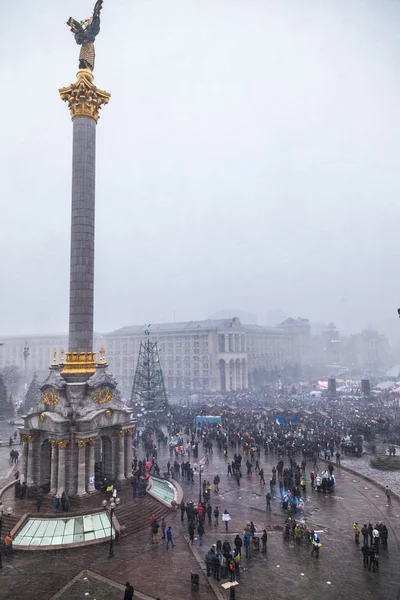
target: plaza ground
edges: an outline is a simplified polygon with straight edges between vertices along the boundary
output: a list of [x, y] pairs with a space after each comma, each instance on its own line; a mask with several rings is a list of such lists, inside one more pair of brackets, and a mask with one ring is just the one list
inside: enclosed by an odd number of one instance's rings
[[[115, 557], [109, 561], [107, 543], [73, 550], [16, 552], [3, 560], [4, 567], [0, 574], [0, 599], [45, 600], [58, 597], [63, 600], [115, 598], [123, 598], [124, 583], [128, 579], [142, 595], [137, 597], [165, 600], [214, 599], [214, 580], [207, 580], [202, 562], [209, 547], [219, 539], [232, 541], [237, 533], [242, 534], [246, 521], [253, 520], [259, 531], [265, 526], [268, 531], [268, 550], [266, 556], [256, 552], [250, 559], [242, 559], [242, 570], [236, 595], [237, 600], [275, 600], [308, 599], [397, 600], [400, 596], [400, 573], [398, 567], [400, 555], [400, 504], [395, 498], [389, 508], [382, 489], [346, 471], [335, 468], [336, 490], [331, 497], [310, 490], [306, 502], [305, 516], [307, 525], [319, 531], [322, 545], [319, 561], [313, 558], [304, 546], [284, 541], [282, 535], [283, 513], [278, 500], [273, 500], [271, 514], [265, 512], [265, 496], [268, 486], [260, 486], [258, 476], [242, 476], [240, 488], [234, 479], [226, 475], [226, 462], [218, 451], [214, 451], [203, 476], [211, 482], [217, 472], [221, 478], [219, 494], [212, 492], [211, 501], [213, 509], [217, 504], [222, 512], [226, 508], [232, 517], [227, 535], [223, 524], [216, 530], [206, 524], [203, 548], [196, 539], [193, 549], [188, 545], [187, 520], [181, 525], [180, 512], [171, 513], [168, 523], [173, 529], [175, 547], [167, 551], [161, 541], [157, 547], [152, 544], [148, 530], [120, 540], [115, 547]], [[360, 547], [355, 545], [352, 527], [355, 520], [360, 523], [384, 521], [389, 529], [388, 550], [382, 549], [379, 572], [373, 573], [363, 568]], [[193, 484], [180, 479], [186, 501], [198, 501], [199, 483], [197, 475]], [[267, 460], [261, 455], [261, 464], [264, 468], [266, 482], [276, 460]], [[190, 572], [200, 573], [200, 590], [191, 590]], [[159, 461], [161, 472], [169, 457], [161, 451]]]

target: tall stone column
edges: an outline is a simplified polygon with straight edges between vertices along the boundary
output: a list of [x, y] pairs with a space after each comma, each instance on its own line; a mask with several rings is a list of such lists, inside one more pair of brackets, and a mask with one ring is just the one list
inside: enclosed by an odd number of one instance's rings
[[126, 431], [122, 430], [117, 432], [118, 433], [117, 440], [117, 479], [120, 481], [125, 479], [125, 453], [124, 444], [125, 432]]
[[126, 434], [124, 438], [124, 462], [125, 466], [124, 471], [125, 477], [130, 477], [132, 473], [132, 438], [131, 436], [132, 430], [127, 430]]
[[78, 70], [76, 82], [70, 86], [59, 90], [61, 99], [68, 102], [73, 124], [72, 196], [71, 245], [70, 274], [69, 346], [63, 374], [74, 373], [89, 377], [95, 370], [95, 355], [93, 351], [94, 280], [95, 216], [95, 171], [96, 149], [96, 126], [102, 106], [108, 103], [110, 95], [93, 85], [93, 72], [88, 68]]
[[35, 485], [36, 481], [35, 480], [35, 470], [36, 464], [35, 466], [34, 447], [34, 442], [37, 436], [33, 435], [28, 435], [28, 442], [27, 475], [27, 486], [29, 487]]
[[87, 492], [91, 492], [95, 490], [94, 478], [95, 476], [95, 444], [98, 438], [89, 438], [89, 469], [87, 487]]
[[51, 468], [50, 491], [51, 494], [57, 494], [58, 472], [58, 446], [56, 440], [49, 440], [51, 447]]
[[86, 446], [87, 440], [77, 439], [76, 442], [78, 446], [78, 460], [77, 471], [78, 475], [77, 484], [77, 495], [82, 496], [86, 494]]
[[95, 208], [95, 180], [96, 124], [93, 119], [86, 117], [76, 117], [73, 122], [73, 154], [72, 177], [72, 210], [71, 233], [70, 286], [69, 343], [69, 352], [86, 353], [93, 351], [94, 281]]
[[68, 440], [57, 441], [58, 449], [58, 476], [57, 489], [57, 493], [62, 494], [63, 491], [66, 491], [66, 449], [69, 443]]
[[27, 482], [28, 459], [28, 442], [25, 436], [22, 436], [22, 452], [21, 450], [22, 459], [20, 469], [22, 476], [21, 480]]

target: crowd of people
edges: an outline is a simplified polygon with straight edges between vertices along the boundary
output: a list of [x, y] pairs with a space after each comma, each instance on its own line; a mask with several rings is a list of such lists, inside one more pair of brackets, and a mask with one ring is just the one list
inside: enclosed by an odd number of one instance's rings
[[[218, 581], [225, 578], [234, 581], [241, 569], [242, 562], [252, 557], [257, 552], [266, 553], [268, 534], [262, 527], [257, 530], [253, 522], [246, 523], [241, 534], [237, 534], [234, 540], [229, 527], [231, 519], [228, 507], [220, 506], [219, 488], [223, 477], [231, 478], [240, 489], [244, 479], [257, 478], [264, 493], [266, 513], [278, 511], [282, 516], [283, 539], [308, 550], [312, 558], [319, 559], [322, 545], [320, 532], [307, 525], [306, 502], [312, 494], [336, 494], [336, 469], [340, 468], [342, 457], [361, 453], [364, 441], [373, 431], [392, 431], [394, 427], [382, 407], [367, 401], [364, 408], [338, 399], [329, 406], [317, 398], [312, 400], [306, 411], [301, 410], [302, 403], [293, 400], [273, 410], [258, 407], [254, 404], [237, 401], [235, 406], [225, 405], [218, 408], [222, 424], [216, 425], [204, 421], [201, 426], [194, 426], [199, 407], [171, 408], [168, 425], [168, 437], [160, 425], [146, 428], [134, 441], [134, 472], [162, 474], [184, 482], [186, 499], [179, 506], [183, 530], [190, 545], [197, 543], [199, 548], [207, 547], [204, 558], [208, 576]], [[364, 537], [361, 550], [365, 567], [373, 571], [379, 569], [379, 549], [387, 547], [387, 526], [378, 522], [368, 534], [369, 544]], [[215, 451], [224, 462], [227, 470], [207, 475], [207, 468]], [[198, 481], [196, 475], [200, 469], [196, 462], [204, 468], [199, 503], [192, 500], [198, 486], [193, 485], [193, 493], [188, 486]], [[169, 459], [159, 467], [157, 453], [160, 444], [169, 449]], [[161, 527], [163, 538], [166, 534], [165, 522], [160, 525], [156, 521], [152, 526], [152, 535]], [[138, 459], [142, 446], [146, 455]], [[387, 489], [386, 496], [389, 504], [391, 493]], [[364, 535], [364, 527], [360, 528], [360, 535]], [[207, 414], [205, 407], [201, 414]]]

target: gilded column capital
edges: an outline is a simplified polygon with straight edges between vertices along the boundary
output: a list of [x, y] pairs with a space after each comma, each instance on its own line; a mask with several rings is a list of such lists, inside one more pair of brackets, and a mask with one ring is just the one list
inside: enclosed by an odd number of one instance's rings
[[92, 446], [97, 442], [99, 438], [97, 436], [95, 437], [91, 437], [87, 439], [89, 440], [87, 440], [90, 445], [91, 446]]
[[89, 68], [79, 69], [77, 76], [77, 81], [69, 86], [59, 90], [60, 96], [62, 100], [67, 102], [69, 107], [72, 120], [78, 117], [88, 117], [92, 119], [97, 123], [100, 109], [110, 101], [111, 94], [96, 87], [93, 83], [93, 74]]
[[57, 441], [54, 439], [49, 439], [48, 442], [50, 443], [52, 448], [55, 448], [57, 445]]
[[121, 437], [125, 436], [125, 432], [126, 434], [125, 430], [118, 430], [117, 433], [118, 436]]
[[77, 439], [76, 442], [79, 448], [85, 448], [88, 440], [84, 439]]
[[30, 443], [33, 443], [38, 437], [38, 435], [36, 434], [23, 434], [21, 437], [23, 441]]
[[69, 444], [69, 440], [59, 440], [58, 442], [57, 440], [57, 444], [59, 448], [60, 449], [66, 449], [67, 445]]

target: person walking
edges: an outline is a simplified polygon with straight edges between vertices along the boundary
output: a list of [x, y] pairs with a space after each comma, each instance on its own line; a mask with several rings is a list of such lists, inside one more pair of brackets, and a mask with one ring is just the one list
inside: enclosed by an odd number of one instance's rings
[[213, 561], [215, 556], [215, 550], [213, 546], [207, 553], [205, 557], [205, 561], [207, 572], [207, 573], [208, 578], [211, 574], [213, 565]]
[[245, 556], [246, 558], [250, 558], [250, 544], [251, 540], [250, 536], [248, 532], [245, 532], [243, 537], [245, 552]]
[[264, 469], [262, 467], [259, 471], [260, 483], [260, 485], [265, 485], [264, 473]]
[[13, 545], [13, 538], [11, 534], [11, 532], [9, 532], [5, 538], [5, 543], [4, 541], [5, 547], [4, 551], [6, 555], [7, 555], [11, 553], [13, 548], [12, 543]]
[[364, 568], [368, 567], [369, 561], [369, 546], [365, 544], [364, 544], [361, 549], [361, 551], [363, 555], [363, 564]]
[[212, 508], [210, 504], [207, 504], [206, 511], [207, 516], [208, 520], [208, 524], [211, 525], [212, 521]]
[[61, 507], [63, 512], [68, 512], [69, 510], [69, 499], [65, 491], [63, 491], [61, 497]]
[[189, 539], [189, 540], [193, 546], [194, 541], [195, 525], [193, 521], [189, 521], [188, 527]]
[[229, 522], [231, 519], [231, 517], [226, 508], [223, 513], [222, 518], [225, 523], [225, 527], [226, 533], [228, 530], [228, 526]]
[[[380, 538], [379, 534], [379, 530], [375, 527], [373, 530], [373, 543], [375, 550], [376, 553], [380, 552], [379, 551]], [[372, 544], [371, 545], [372, 547]]]
[[181, 516], [181, 521], [184, 521], [184, 516], [186, 511], [186, 507], [183, 498], [180, 504]]
[[240, 554], [241, 554], [241, 550], [243, 545], [243, 542], [240, 536], [237, 534], [234, 540], [234, 543], [236, 551]]
[[162, 517], [161, 525], [162, 533], [162, 540], [165, 540], [165, 536], [166, 526], [165, 519], [166, 518]]
[[219, 509], [217, 505], [216, 508], [214, 510], [214, 526], [217, 527], [218, 527], [219, 523]]
[[152, 524], [152, 543], [154, 544], [158, 544], [158, 537], [159, 525], [157, 519], [155, 519]]
[[203, 536], [205, 532], [203, 521], [200, 521], [199, 526], [198, 524], [197, 532], [199, 536], [199, 545], [202, 546], [203, 544]]
[[134, 595], [134, 589], [132, 585], [131, 585], [129, 581], [127, 581], [125, 585], [126, 585], [125, 591], [124, 594], [124, 600], [132, 600]]
[[313, 556], [315, 552], [315, 558], [318, 559], [319, 557], [319, 549], [322, 544], [321, 545], [320, 539], [316, 533], [312, 531], [311, 534], [312, 548], [311, 555]]
[[213, 575], [214, 579], [215, 579], [220, 582], [220, 577], [221, 561], [220, 557], [218, 553], [215, 553], [212, 561]]
[[166, 546], [167, 551], [169, 547], [169, 544], [171, 543], [173, 549], [174, 545], [172, 535], [172, 531], [170, 526], [169, 526], [166, 532], [166, 539], [167, 537]]
[[39, 512], [41, 508], [42, 502], [43, 504], [44, 493], [42, 488], [39, 488], [39, 492], [38, 492], [36, 500], [37, 512]]
[[355, 537], [355, 543], [358, 544], [359, 544], [359, 540], [361, 531], [359, 526], [357, 522], [355, 522], [353, 526], [353, 529]]
[[366, 523], [365, 522], [361, 530], [361, 531], [363, 538], [363, 546], [366, 547], [368, 546], [369, 534], [368, 527]]
[[53, 501], [55, 507], [56, 513], [59, 513], [60, 511], [61, 503], [61, 499], [59, 494], [56, 494]]
[[391, 491], [389, 487], [387, 486], [386, 485], [385, 492], [387, 500], [387, 504], [390, 505], [391, 505]]
[[370, 538], [370, 544], [372, 547], [373, 541], [373, 527], [371, 523], [369, 523], [368, 526], [368, 531]]
[[268, 538], [266, 529], [263, 529], [263, 532], [261, 537], [262, 545], [262, 553], [266, 553], [267, 551], [267, 538]]
[[267, 511], [271, 511], [271, 500], [272, 498], [270, 493], [269, 491], [266, 495], [266, 509]]

